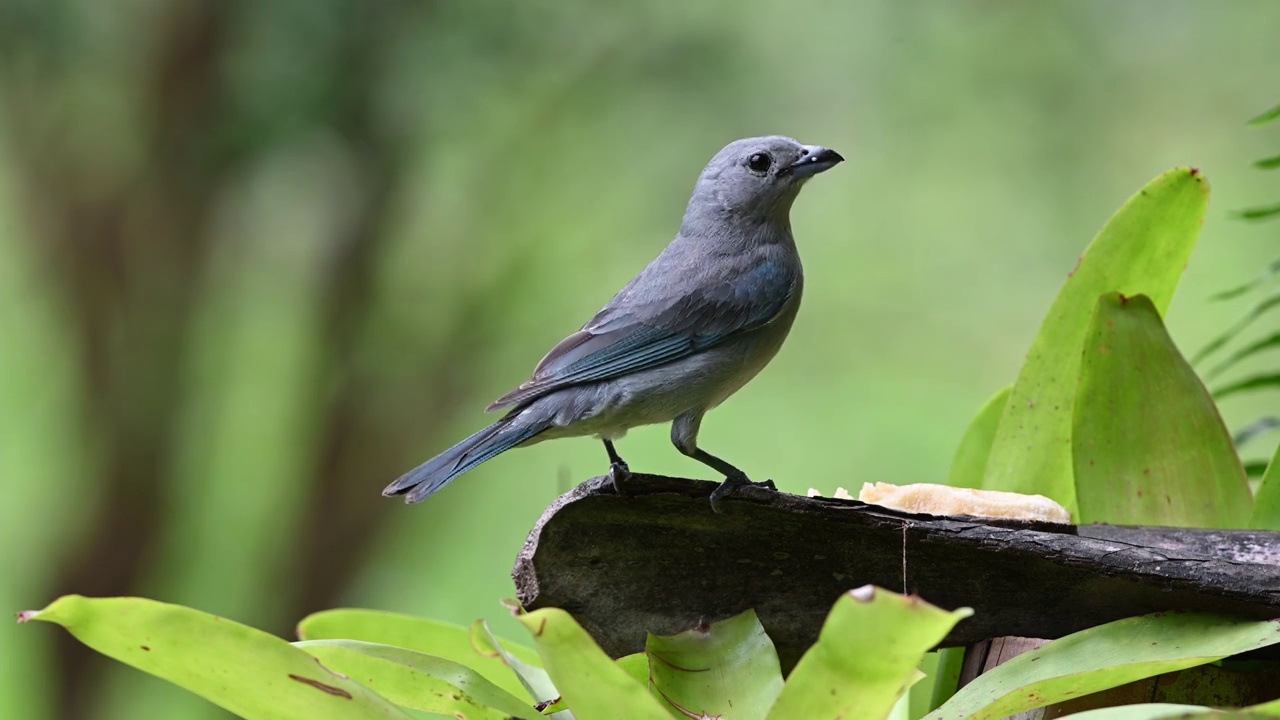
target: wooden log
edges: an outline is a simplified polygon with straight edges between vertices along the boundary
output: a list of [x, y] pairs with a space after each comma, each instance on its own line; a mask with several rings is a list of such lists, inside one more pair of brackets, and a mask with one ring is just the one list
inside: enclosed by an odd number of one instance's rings
[[673, 633], [754, 607], [776, 646], [785, 670], [812, 644], [830, 607], [842, 591], [870, 583], [895, 591], [910, 591], [943, 608], [973, 607], [976, 615], [960, 623], [942, 645], [959, 646], [1004, 636], [1054, 638], [1116, 619], [1165, 610], [1207, 610], [1260, 619], [1280, 616], [1280, 532], [1081, 526], [927, 516], [898, 512], [853, 501], [795, 496], [752, 487], [728, 500], [724, 514], [711, 513], [708, 498], [717, 483], [638, 474], [627, 485], [628, 497], [617, 497], [606, 477], [590, 480], [560, 497], [543, 514], [520, 553], [513, 573], [519, 599], [527, 608], [564, 607], [615, 657], [643, 650], [646, 632]]

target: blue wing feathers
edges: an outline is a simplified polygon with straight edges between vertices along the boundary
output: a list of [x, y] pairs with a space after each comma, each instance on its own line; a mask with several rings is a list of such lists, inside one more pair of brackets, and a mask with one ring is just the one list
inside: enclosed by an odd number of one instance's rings
[[719, 344], [735, 335], [761, 327], [776, 317], [787, 303], [794, 288], [796, 271], [776, 262], [765, 260], [733, 280], [670, 300], [661, 299], [631, 307], [606, 307], [581, 331], [563, 341], [544, 358], [530, 381], [495, 401], [489, 409], [520, 404], [561, 388], [588, 382], [601, 381], [678, 360]]

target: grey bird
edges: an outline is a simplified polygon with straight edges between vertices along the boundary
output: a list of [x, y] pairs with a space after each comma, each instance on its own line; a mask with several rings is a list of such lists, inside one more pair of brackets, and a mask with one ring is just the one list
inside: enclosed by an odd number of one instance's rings
[[634, 427], [672, 421], [671, 441], [680, 452], [719, 471], [725, 479], [711, 496], [713, 510], [738, 487], [754, 484], [741, 469], [697, 446], [702, 417], [753, 378], [776, 354], [793, 324], [803, 293], [802, 267], [791, 229], [789, 211], [804, 182], [844, 160], [836, 151], [779, 136], [735, 140], [714, 156], [699, 177], [675, 239], [583, 327], [556, 345], [538, 364], [531, 378], [490, 405], [488, 411], [509, 408], [502, 418], [402, 476], [383, 490], [385, 496], [404, 495], [408, 504], [423, 501], [462, 474], [505, 451], [560, 437], [594, 436], [602, 440], [610, 461], [610, 475], [620, 495], [630, 471], [612, 443]]

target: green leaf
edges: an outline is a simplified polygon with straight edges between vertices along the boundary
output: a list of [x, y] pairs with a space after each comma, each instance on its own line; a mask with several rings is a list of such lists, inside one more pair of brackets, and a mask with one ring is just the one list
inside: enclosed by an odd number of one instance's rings
[[1085, 342], [1074, 413], [1072, 447], [1079, 522], [1084, 523], [1240, 528], [1247, 525], [1252, 502], [1248, 482], [1230, 436], [1210, 396], [1169, 337], [1152, 302], [1144, 296], [1128, 297], [1112, 292], [1101, 296]]
[[1192, 359], [1193, 364], [1198, 365], [1205, 359], [1225, 345], [1237, 335], [1248, 327], [1251, 323], [1271, 309], [1280, 306], [1280, 290], [1276, 290], [1246, 311], [1244, 315], [1225, 331], [1205, 345]]
[[623, 669], [637, 682], [641, 685], [647, 688], [649, 684], [649, 659], [646, 653], [641, 652], [625, 656], [616, 660], [616, 664]]
[[[527, 662], [510, 653], [492, 632], [484, 620], [474, 622], [470, 629], [470, 642], [478, 651], [487, 656], [498, 658], [514, 675], [527, 694], [539, 703], [553, 703], [560, 698], [560, 694], [547, 672], [538, 664]], [[553, 715], [554, 718], [571, 719], [572, 715], [566, 712]]]
[[1276, 429], [1280, 429], [1280, 416], [1264, 416], [1233, 434], [1233, 442], [1236, 447], [1240, 448], [1256, 439], [1265, 435]]
[[918, 665], [923, 655], [943, 639], [956, 623], [973, 613], [968, 607], [949, 612], [933, 606], [914, 596], [902, 596], [870, 585], [842, 594], [825, 620], [817, 642], [804, 654], [790, 676], [768, 716], [769, 720], [833, 720], [856, 717], [862, 720], [883, 720], [916, 678]]
[[313, 640], [293, 644], [322, 661], [326, 667], [350, 677], [400, 706], [450, 716], [460, 712], [470, 720], [501, 720], [530, 717], [538, 713], [531, 704], [493, 684], [477, 672], [457, 662], [403, 648], [352, 640]]
[[1261, 711], [1258, 706], [1236, 710], [1219, 710], [1201, 706], [1169, 704], [1139, 704], [1093, 710], [1066, 716], [1075, 720], [1272, 720], [1278, 716], [1273, 713]]
[[1105, 708], [1072, 714], [1067, 717], [1077, 720], [1161, 720], [1189, 716], [1193, 717], [1211, 710], [1207, 707], [1201, 706], [1161, 703], [1129, 705]]
[[713, 716], [731, 720], [763, 720], [784, 686], [777, 652], [752, 609], [733, 617], [672, 636], [649, 635], [646, 646], [650, 679], [657, 694], [685, 717]]
[[547, 608], [519, 615], [518, 619], [530, 630], [547, 672], [578, 720], [617, 720], [620, 709], [625, 707], [627, 720], [666, 720], [670, 717], [660, 703], [623, 668], [610, 659], [566, 611], [555, 608]]
[[1280, 531], [1280, 445], [1278, 445], [1274, 455], [1268, 466], [1256, 493], [1250, 527], [1254, 529]]
[[1260, 352], [1270, 349], [1280, 349], [1280, 331], [1269, 336], [1260, 339], [1233, 353], [1229, 358], [1218, 365], [1207, 375], [1205, 379], [1212, 379], [1239, 362]]
[[19, 622], [35, 620], [60, 624], [82, 643], [107, 656], [178, 685], [248, 720], [412, 720], [408, 715], [366, 687], [325, 667], [315, 658], [282, 639], [247, 626], [192, 609], [141, 598], [87, 598], [71, 594], [58, 599], [43, 610], [21, 613]]
[[1270, 263], [1261, 275], [1241, 285], [1220, 293], [1214, 295], [1209, 298], [1211, 300], [1226, 300], [1235, 298], [1244, 294], [1256, 287], [1266, 282], [1280, 273], [1280, 257]]
[[1262, 648], [1280, 641], [1280, 620], [1250, 621], [1203, 613], [1159, 613], [1141, 617], [1124, 619], [1069, 635], [1014, 658], [977, 678], [925, 719], [964, 718], [968, 720], [996, 720], [1024, 711], [1105, 690], [1148, 677], [1213, 662], [1231, 655]]
[[1256, 375], [1222, 386], [1213, 392], [1213, 396], [1219, 400], [1244, 391], [1275, 387], [1280, 387], [1280, 373], [1267, 373]]
[[928, 712], [939, 707], [952, 697], [958, 691], [960, 678], [963, 671], [963, 665], [966, 648], [962, 647], [938, 649], [938, 662]]
[[1266, 170], [1280, 168], [1280, 155], [1277, 155], [1256, 161], [1253, 163], [1256, 168]]
[[946, 484], [953, 487], [981, 488], [988, 459], [998, 426], [1012, 388], [1006, 387], [995, 394], [980, 410], [971, 422], [962, 439], [953, 459]]
[[1041, 327], [1012, 390], [996, 433], [983, 481], [982, 488], [1047, 495], [1072, 511], [1075, 505], [1071, 458], [1072, 412], [1082, 345], [1098, 296], [1110, 291], [1148, 295], [1161, 311], [1167, 308], [1197, 239], [1207, 206], [1210, 187], [1198, 171], [1182, 168], [1162, 174], [1133, 196], [1110, 220], [1082, 256], [1076, 269], [1070, 274]]
[[1280, 216], [1280, 203], [1271, 205], [1255, 207], [1235, 212], [1235, 216], [1241, 219], [1253, 221], [1269, 219], [1273, 217]]
[[1261, 125], [1275, 120], [1280, 117], [1280, 105], [1278, 105], [1249, 120], [1247, 124], [1250, 125]]
[[1251, 478], [1261, 478], [1268, 468], [1268, 461], [1246, 461], [1244, 464], [1246, 475]]
[[[530, 699], [522, 685], [496, 654], [482, 655], [472, 643], [470, 630], [460, 626], [401, 614], [361, 609], [335, 609], [311, 614], [298, 624], [296, 632], [300, 640], [349, 639], [400, 647], [448, 659], [474, 669], [494, 684], [523, 699]], [[527, 648], [512, 646], [509, 652], [527, 663], [538, 664], [537, 654]]]

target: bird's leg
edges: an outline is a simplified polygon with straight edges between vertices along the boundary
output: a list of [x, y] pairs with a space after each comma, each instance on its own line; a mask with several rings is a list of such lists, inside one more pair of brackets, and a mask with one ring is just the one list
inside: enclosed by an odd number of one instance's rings
[[725, 480], [711, 493], [710, 500], [713, 511], [718, 513], [722, 512], [722, 501], [744, 486], [757, 486], [776, 491], [776, 487], [772, 480], [752, 482], [742, 470], [719, 458], [701, 449], [695, 448], [689, 456], [717, 470], [725, 475]]
[[631, 474], [628, 465], [618, 454], [611, 440], [605, 439], [601, 439], [604, 445], [610, 460], [610, 465], [609, 476], [614, 488], [616, 494], [622, 497], [626, 497], [626, 493], [623, 490], [622, 485], [630, 478]]
[[711, 467], [724, 475], [726, 479], [713, 492], [710, 497], [711, 509], [717, 513], [722, 512], [722, 501], [741, 487], [751, 485], [762, 487], [776, 491], [776, 487], [771, 479], [760, 482], [752, 482], [742, 470], [698, 447], [696, 441], [701, 419], [701, 414], [687, 414], [677, 418], [672, 425], [671, 439], [676, 448], [683, 454]]

